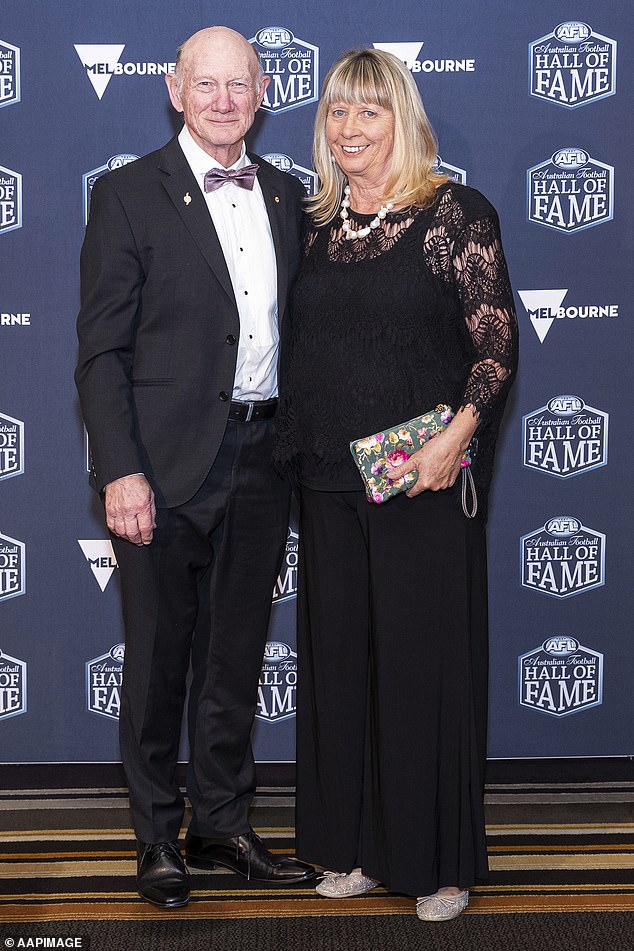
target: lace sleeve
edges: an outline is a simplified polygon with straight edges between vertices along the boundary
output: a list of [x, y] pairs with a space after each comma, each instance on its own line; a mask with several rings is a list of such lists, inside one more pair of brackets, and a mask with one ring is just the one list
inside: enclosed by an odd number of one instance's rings
[[318, 231], [313, 222], [312, 217], [308, 214], [304, 214], [303, 219], [301, 235], [301, 243], [303, 258], [308, 255], [317, 236]]
[[451, 250], [451, 262], [454, 281], [476, 357], [467, 382], [461, 406], [472, 405], [479, 417], [486, 415], [500, 393], [507, 388], [515, 372], [517, 357], [517, 325], [513, 299], [496, 217], [487, 216], [479, 218], [465, 226], [456, 237]]

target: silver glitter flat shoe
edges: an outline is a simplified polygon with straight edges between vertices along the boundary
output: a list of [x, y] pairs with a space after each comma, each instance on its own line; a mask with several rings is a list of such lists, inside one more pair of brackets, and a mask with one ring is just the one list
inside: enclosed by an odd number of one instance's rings
[[354, 870], [350, 873], [341, 873], [329, 871], [325, 872], [322, 879], [316, 886], [316, 892], [325, 897], [334, 898], [350, 897], [363, 894], [378, 886], [379, 882], [366, 876], [359, 870]]
[[416, 911], [419, 919], [429, 921], [436, 921], [449, 920], [457, 917], [466, 909], [469, 899], [469, 891], [463, 891], [455, 896], [435, 895], [417, 898]]

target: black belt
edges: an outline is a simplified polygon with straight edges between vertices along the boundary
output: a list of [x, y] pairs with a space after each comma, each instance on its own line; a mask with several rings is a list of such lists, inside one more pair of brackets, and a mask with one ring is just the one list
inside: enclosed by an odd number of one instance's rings
[[230, 404], [229, 415], [229, 419], [242, 422], [262, 420], [272, 418], [275, 414], [278, 404], [278, 397], [267, 400], [247, 402], [232, 400]]

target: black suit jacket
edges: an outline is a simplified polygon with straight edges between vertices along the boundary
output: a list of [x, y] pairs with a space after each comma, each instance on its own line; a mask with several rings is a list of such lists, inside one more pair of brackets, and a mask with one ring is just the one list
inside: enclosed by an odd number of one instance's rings
[[[179, 505], [193, 496], [213, 464], [225, 430], [234, 380], [240, 324], [233, 289], [220, 245], [202, 193], [175, 137], [163, 148], [100, 178], [93, 187], [89, 220], [81, 255], [81, 308], [78, 319], [79, 359], [75, 377], [92, 452], [92, 482], [99, 489], [109, 482], [134, 472], [145, 472], [161, 505]], [[295, 177], [283, 173], [255, 155], [249, 157], [260, 165], [258, 177], [268, 212], [276, 252], [279, 320], [283, 324], [288, 290], [299, 264], [302, 185]]]

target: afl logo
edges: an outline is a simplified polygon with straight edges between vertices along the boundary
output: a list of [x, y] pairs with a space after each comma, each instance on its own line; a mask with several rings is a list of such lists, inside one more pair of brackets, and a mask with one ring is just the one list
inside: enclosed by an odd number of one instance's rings
[[555, 655], [568, 655], [576, 652], [579, 648], [579, 643], [575, 638], [568, 636], [552, 637], [546, 640], [543, 645], [543, 650], [547, 653]]
[[295, 39], [293, 34], [290, 30], [280, 27], [269, 27], [261, 30], [257, 33], [255, 39], [258, 44], [268, 49], [275, 50], [279, 50], [291, 44]]
[[107, 163], [107, 169], [110, 171], [119, 168], [136, 160], [140, 157], [134, 154], [119, 154], [110, 158]]
[[572, 416], [582, 411], [585, 406], [583, 400], [575, 396], [569, 395], [563, 395], [551, 399], [547, 405], [548, 410], [552, 413], [558, 416]]
[[571, 43], [579, 43], [590, 38], [592, 34], [591, 28], [585, 23], [580, 21], [568, 21], [560, 24], [554, 29], [554, 36], [560, 41]]
[[317, 176], [313, 171], [295, 163], [292, 158], [285, 154], [281, 153], [267, 153], [262, 157], [268, 162], [280, 170], [290, 174], [299, 179], [303, 184], [308, 196], [315, 194], [317, 183]]
[[268, 153], [265, 158], [268, 162], [283, 171], [290, 172], [293, 168], [294, 164], [290, 157], [281, 153]]
[[578, 148], [565, 148], [554, 153], [551, 160], [554, 165], [561, 168], [576, 169], [586, 165], [589, 159], [589, 155], [585, 150]]
[[265, 647], [264, 656], [265, 661], [275, 661], [275, 662], [286, 659], [292, 655], [292, 651], [288, 645], [282, 642], [268, 642]]
[[125, 644], [118, 644], [111, 649], [109, 653], [111, 658], [116, 661], [120, 663], [124, 662], [125, 648]]
[[546, 532], [551, 535], [558, 537], [569, 537], [576, 534], [581, 528], [581, 523], [576, 518], [568, 516], [560, 516], [549, 520], [544, 527]]

